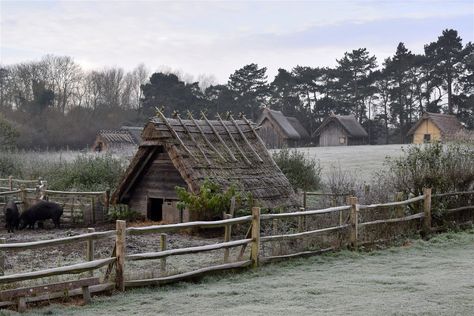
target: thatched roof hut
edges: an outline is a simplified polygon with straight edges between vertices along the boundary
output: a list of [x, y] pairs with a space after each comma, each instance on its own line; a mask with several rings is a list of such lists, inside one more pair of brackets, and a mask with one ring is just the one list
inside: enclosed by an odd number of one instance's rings
[[462, 130], [463, 127], [456, 117], [453, 115], [425, 112], [422, 116], [408, 132], [407, 135], [413, 137], [413, 143], [417, 144], [421, 144], [425, 142], [438, 141], [442, 141], [451, 138]]
[[96, 138], [92, 147], [92, 151], [99, 152], [121, 152], [129, 150], [134, 151], [137, 149], [141, 141], [141, 134], [143, 127], [122, 126], [120, 129], [110, 130], [100, 130], [97, 134]]
[[367, 144], [368, 134], [362, 126], [353, 115], [336, 115], [332, 112], [329, 117], [327, 117], [313, 134], [314, 139], [315, 138], [319, 137], [319, 146], [337, 146], [360, 145]]
[[259, 128], [258, 132], [268, 149], [269, 148], [296, 147], [306, 145], [309, 141], [309, 134], [298, 119], [294, 117], [287, 117], [280, 111], [273, 110], [268, 108], [264, 108], [257, 122]]
[[179, 214], [176, 203], [178, 198], [175, 191], [175, 186], [187, 187], [190, 192], [198, 193], [203, 180], [208, 179], [225, 188], [234, 183], [240, 191], [250, 192], [257, 204], [268, 208], [296, 206], [298, 202], [289, 182], [275, 163], [257, 134], [252, 123], [246, 120], [234, 120], [231, 116], [230, 120], [209, 120], [205, 118], [201, 120], [190, 119], [186, 120], [179, 118], [169, 119], [162, 117], [154, 117], [145, 127], [142, 134], [143, 140], [111, 200], [116, 203], [125, 203], [153, 220], [164, 220], [170, 222], [186, 220], [186, 215]]

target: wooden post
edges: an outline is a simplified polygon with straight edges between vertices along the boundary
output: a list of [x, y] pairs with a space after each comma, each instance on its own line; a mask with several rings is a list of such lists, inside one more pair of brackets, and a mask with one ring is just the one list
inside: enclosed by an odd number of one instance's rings
[[307, 207], [307, 195], [306, 191], [303, 191], [303, 207], [306, 211]]
[[356, 248], [357, 246], [358, 234], [358, 215], [359, 209], [358, 202], [358, 198], [353, 196], [349, 198], [349, 199], [351, 207], [350, 212], [350, 236], [349, 243], [352, 248]]
[[[5, 251], [1, 251], [0, 254], [0, 274], [2, 277], [5, 273]], [[0, 244], [5, 244], [6, 242], [6, 238], [0, 238]]]
[[21, 313], [25, 312], [27, 308], [26, 301], [26, 297], [19, 297], [18, 299], [18, 303], [17, 310], [20, 314]]
[[23, 210], [27, 209], [28, 208], [27, 193], [26, 188], [24, 184], [23, 183], [20, 187], [21, 192], [20, 193], [20, 200], [22, 201], [23, 205]]
[[[229, 224], [230, 225], [225, 225], [224, 240], [224, 242], [229, 242], [231, 239], [231, 230], [232, 226]], [[224, 263], [228, 263], [229, 261], [229, 256], [230, 250], [229, 248], [225, 248], [224, 251]], [[224, 219], [231, 219], [233, 216], [230, 214], [224, 214]]]
[[105, 203], [104, 201], [105, 207], [105, 211], [107, 215], [109, 213], [110, 199], [110, 188], [107, 188], [105, 192]]
[[[277, 235], [278, 233], [278, 219], [273, 219], [272, 222], [272, 235]], [[277, 250], [277, 245], [278, 247], [279, 243], [278, 241], [273, 241], [272, 244], [272, 255], [275, 256], [279, 254]]]
[[121, 220], [117, 220], [116, 223], [116, 282], [116, 288], [120, 291], [125, 291], [124, 272], [125, 265], [126, 247], [126, 221]]
[[[395, 215], [396, 217], [400, 218], [405, 216], [405, 212], [403, 204], [402, 206], [400, 206], [396, 207]], [[399, 202], [403, 200], [403, 192], [397, 192], [395, 195], [395, 201]]]
[[89, 286], [82, 286], [82, 291], [83, 299], [85, 304], [89, 304], [91, 301], [91, 296]]
[[424, 214], [425, 216], [423, 220], [423, 231], [427, 234], [429, 234], [431, 230], [431, 205], [432, 189], [430, 188], [425, 188], [423, 189], [424, 201], [424, 205], [423, 203], [424, 209]]
[[[163, 233], [161, 234], [160, 235], [160, 251], [165, 251], [167, 248], [167, 234]], [[161, 276], [167, 275], [166, 274], [166, 257], [164, 257], [160, 259], [160, 272]]]
[[9, 190], [12, 191], [13, 191], [13, 176], [9, 176], [8, 178], [8, 182]]
[[95, 198], [93, 195], [91, 198], [91, 209], [90, 207], [91, 214], [91, 218], [90, 216], [92, 224], [96, 224], [96, 218], [95, 214], [96, 210], [95, 205]]
[[[303, 216], [298, 216], [298, 230], [299, 232], [303, 232], [304, 231], [305, 221], [305, 216], [301, 215]], [[302, 212], [306, 210], [304, 208], [300, 208], [299, 211]]]
[[[86, 260], [89, 261], [93, 261], [94, 259], [94, 241], [92, 240], [87, 240], [86, 257], [87, 257]], [[87, 233], [91, 233], [95, 232], [95, 228], [88, 228], [87, 231]], [[92, 270], [87, 273], [91, 276], [89, 277], [93, 277], [94, 271]]]
[[259, 258], [260, 236], [260, 208], [258, 207], [252, 207], [252, 217], [251, 238], [252, 238], [251, 253], [252, 266], [255, 268], [259, 266]]

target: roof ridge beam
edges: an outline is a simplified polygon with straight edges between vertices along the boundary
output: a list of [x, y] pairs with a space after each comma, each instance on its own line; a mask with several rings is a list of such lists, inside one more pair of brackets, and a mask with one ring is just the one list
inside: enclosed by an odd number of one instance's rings
[[203, 112], [201, 110], [201, 115], [209, 126], [213, 132], [219, 140], [224, 146], [229, 154], [231, 158], [234, 162], [238, 161], [230, 149], [219, 134], [215, 128], [209, 121]]
[[157, 108], [156, 109], [157, 113], [161, 118], [164, 122], [167, 127], [173, 135], [179, 142], [180, 144], [183, 148], [194, 160], [199, 161], [187, 147], [181, 139], [162, 112]]
[[256, 156], [260, 163], [263, 163], [263, 161], [261, 157], [258, 154], [249, 141], [232, 116], [233, 115], [229, 115], [229, 117], [231, 121], [234, 125], [243, 139], [254, 154]]
[[190, 118], [196, 127], [199, 131], [203, 139], [205, 140], [207, 145], [218, 155], [221, 160], [225, 162], [226, 160], [222, 154], [218, 150], [209, 140], [205, 135], [204, 131], [202, 129], [196, 121], [192, 115], [192, 114], [189, 110], [187, 113], [189, 118]]
[[212, 165], [212, 164], [208, 158], [207, 157], [204, 151], [194, 137], [188, 128], [184, 123], [178, 113], [176, 113], [176, 117], [182, 126], [191, 139], [195, 144], [198, 148], [209, 166]]
[[247, 164], [250, 165], [252, 164], [245, 155], [241, 148], [240, 147], [237, 143], [229, 130], [218, 113], [217, 112], [217, 117], [219, 121], [222, 125], [226, 131], [232, 141], [234, 145], [238, 150], [241, 155], [244, 159]]

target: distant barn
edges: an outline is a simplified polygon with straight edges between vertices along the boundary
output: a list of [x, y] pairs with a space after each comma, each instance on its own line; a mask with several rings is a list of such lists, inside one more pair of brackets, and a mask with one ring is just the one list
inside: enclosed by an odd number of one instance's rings
[[313, 138], [319, 138], [319, 146], [340, 146], [363, 145], [368, 143], [368, 134], [362, 126], [353, 115], [338, 115], [332, 114], [325, 119], [319, 127], [313, 134]]
[[256, 133], [253, 124], [246, 120], [194, 120], [168, 119], [155, 117], [146, 125], [142, 134], [143, 140], [129, 166], [117, 189], [112, 196], [112, 202], [128, 204], [131, 209], [138, 211], [149, 219], [156, 221], [179, 222], [197, 218], [185, 211], [180, 211], [177, 206], [178, 198], [175, 189], [176, 185], [186, 188], [191, 192], [198, 193], [203, 182], [208, 179], [220, 185], [224, 189], [235, 183], [238, 190], [250, 192], [256, 204], [268, 208], [298, 206], [298, 201], [288, 180], [275, 163]]
[[290, 147], [298, 147], [306, 145], [310, 139], [309, 134], [300, 122], [294, 117], [286, 117], [282, 112], [265, 108], [257, 122], [259, 128], [258, 133], [264, 142], [267, 148], [271, 149], [275, 148]]
[[407, 135], [412, 138], [412, 142], [415, 144], [429, 143], [435, 141], [443, 141], [457, 134], [464, 129], [463, 127], [456, 117], [453, 115], [434, 113], [425, 112], [422, 116], [408, 132]]
[[94, 143], [92, 147], [92, 151], [97, 152], [122, 153], [125, 152], [129, 152], [134, 153], [138, 147], [141, 141], [141, 133], [143, 129], [142, 127], [136, 127], [124, 126], [119, 129], [113, 130], [100, 130], [97, 135]]

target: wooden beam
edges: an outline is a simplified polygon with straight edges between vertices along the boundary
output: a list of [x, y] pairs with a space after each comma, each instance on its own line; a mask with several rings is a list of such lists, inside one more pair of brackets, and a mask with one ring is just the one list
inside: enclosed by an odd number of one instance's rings
[[176, 113], [176, 118], [177, 118], [181, 125], [184, 129], [191, 139], [192, 141], [200, 151], [206, 161], [209, 166], [212, 165], [208, 158], [207, 157], [204, 151], [194, 137], [182, 120], [178, 113], [177, 115]]
[[301, 238], [308, 237], [314, 235], [322, 234], [347, 228], [349, 226], [348, 224], [344, 224], [344, 225], [326, 228], [310, 231], [306, 231], [298, 233], [284, 235], [280, 235], [266, 236], [260, 238], [261, 242], [264, 242], [280, 240], [288, 240], [297, 238]]
[[220, 159], [224, 161], [225, 162], [226, 160], [219, 150], [215, 148], [215, 146], [211, 143], [207, 137], [206, 137], [204, 132], [200, 126], [193, 117], [191, 113], [191, 112], [188, 111], [188, 115], [196, 127], [199, 131], [201, 135], [206, 142], [207, 145], [215, 152], [216, 152]]
[[251, 144], [237, 123], [232, 116], [233, 115], [230, 115], [230, 119], [238, 131], [239, 133], [253, 153], [262, 164], [263, 162], [263, 161]]
[[328, 248], [311, 251], [306, 251], [285, 255], [279, 255], [264, 257], [260, 259], [263, 263], [270, 262], [279, 261], [287, 259], [289, 259], [297, 257], [305, 257], [312, 256], [332, 251], [336, 250], [335, 249], [334, 247], [330, 247]]
[[4, 301], [21, 296], [37, 296], [41, 294], [46, 292], [51, 293], [59, 291], [70, 290], [81, 287], [86, 286], [98, 285], [100, 283], [98, 277], [92, 277], [78, 280], [68, 281], [57, 283], [47, 284], [38, 286], [17, 288], [18, 289], [5, 290], [0, 292], [0, 300]]
[[240, 268], [246, 267], [252, 264], [251, 260], [246, 260], [248, 261], [243, 261], [231, 263], [208, 267], [189, 272], [184, 273], [160, 278], [139, 280], [135, 280], [125, 281], [125, 287], [134, 287], [143, 286], [158, 285], [176, 282], [197, 277], [202, 275], [206, 273], [224, 270]]
[[171, 125], [167, 119], [164, 115], [160, 110], [156, 109], [157, 113], [161, 118], [169, 130], [172, 134], [178, 141], [183, 148], [194, 160], [198, 161], [198, 160], [184, 143], [177, 133]]
[[227, 127], [224, 123], [219, 114], [217, 114], [217, 117], [219, 121], [226, 131], [229, 137], [233, 143], [234, 145], [238, 150], [241, 155], [244, 159], [244, 160], [248, 165], [252, 165], [252, 164], [248, 159], [241, 148], [240, 147], [235, 140], [231, 133]]
[[421, 213], [419, 213], [399, 218], [395, 218], [383, 220], [378, 220], [367, 222], [360, 223], [359, 222], [358, 227], [362, 227], [370, 225], [383, 224], [391, 223], [395, 223], [412, 220], [415, 219], [424, 218], [425, 216], [424, 212]]
[[15, 274], [0, 277], [0, 284], [16, 282], [52, 276], [56, 275], [73, 274], [77, 274], [92, 270], [97, 269], [110, 263], [116, 260], [116, 258], [107, 258], [105, 259], [100, 259], [88, 262], [76, 264], [54, 268], [31, 272]]
[[31, 242], [16, 243], [12, 243], [0, 244], [0, 250], [4, 251], [19, 250], [28, 250], [46, 247], [79, 242], [95, 240], [110, 237], [115, 236], [115, 230], [110, 230], [112, 231], [97, 232], [68, 237], [49, 240], [43, 240]]
[[206, 122], [210, 127], [214, 134], [219, 140], [223, 145], [226, 150], [234, 162], [238, 161], [230, 149], [217, 131], [213, 125], [212, 125], [203, 112], [201, 112], [201, 115]]
[[156, 225], [152, 226], [140, 227], [127, 227], [127, 234], [134, 235], [148, 233], [162, 233], [167, 232], [178, 231], [183, 229], [196, 228], [198, 227], [203, 228], [209, 228], [224, 227], [230, 224], [236, 224], [247, 223], [252, 221], [252, 215], [247, 215], [249, 216], [238, 217], [230, 219], [215, 221], [202, 221], [190, 222], [175, 224]]
[[244, 239], [242, 240], [232, 241], [202, 246], [191, 247], [185, 248], [172, 249], [163, 251], [146, 253], [135, 254], [129, 255], [125, 259], [133, 261], [136, 260], [144, 260], [157, 259], [164, 258], [169, 256], [184, 255], [195, 253], [211, 251], [221, 249], [225, 249], [240, 246], [252, 242], [252, 239]]
[[351, 207], [347, 205], [346, 206], [342, 206], [334, 207], [318, 210], [301, 211], [297, 212], [282, 213], [270, 214], [262, 214], [261, 216], [261, 220], [268, 220], [272, 219], [281, 218], [295, 217], [302, 216], [315, 215], [329, 213], [342, 211], [347, 210], [349, 210]]

